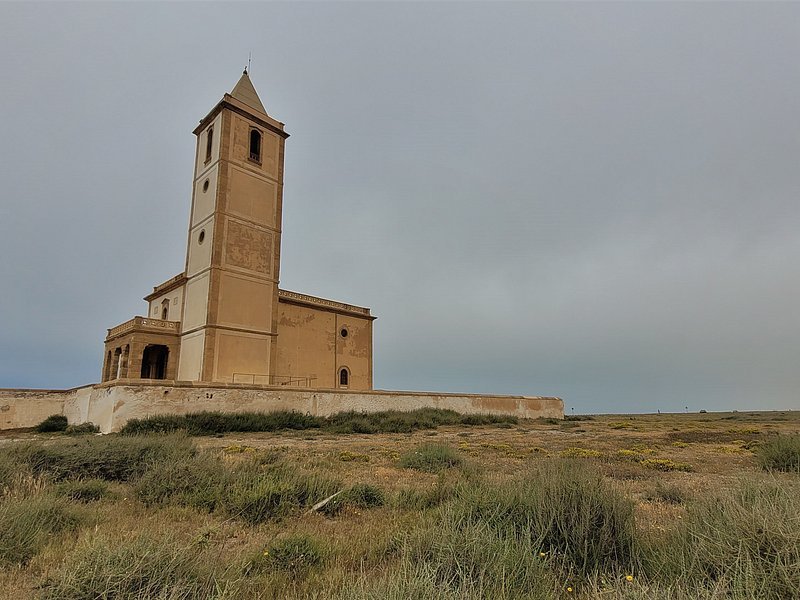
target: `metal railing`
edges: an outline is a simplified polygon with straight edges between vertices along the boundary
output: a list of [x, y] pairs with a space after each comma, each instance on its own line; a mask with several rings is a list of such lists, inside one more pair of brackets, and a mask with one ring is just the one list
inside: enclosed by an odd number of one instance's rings
[[317, 377], [304, 377], [280, 375], [253, 374], [243, 373], [234, 373], [232, 377], [232, 382], [238, 384], [244, 384], [274, 386], [299, 387], [314, 387], [314, 382]]

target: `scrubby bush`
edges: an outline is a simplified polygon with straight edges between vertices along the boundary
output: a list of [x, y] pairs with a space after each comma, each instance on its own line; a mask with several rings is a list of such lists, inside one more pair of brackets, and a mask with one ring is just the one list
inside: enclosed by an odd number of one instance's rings
[[689, 506], [679, 528], [655, 546], [648, 569], [656, 578], [691, 587], [710, 583], [726, 597], [756, 598], [770, 600], [800, 597], [800, 579], [797, 574], [800, 561], [800, 485], [774, 481], [763, 483], [744, 483], [731, 494], [715, 494]]
[[395, 503], [398, 508], [409, 510], [424, 510], [434, 508], [453, 497], [457, 492], [457, 486], [461, 484], [446, 477], [443, 471], [437, 479], [436, 484], [430, 487], [420, 488], [415, 487], [403, 489], [399, 492], [396, 498]]
[[386, 496], [382, 489], [370, 484], [359, 483], [345, 490], [325, 505], [320, 511], [329, 516], [338, 514], [341, 510], [345, 508], [368, 509], [383, 506], [386, 502]]
[[281, 462], [264, 465], [258, 455], [243, 457], [234, 469], [219, 456], [205, 452], [194, 456], [187, 456], [169, 463], [162, 463], [143, 474], [134, 484], [137, 497], [147, 505], [178, 504], [212, 512], [218, 511], [231, 517], [253, 524], [284, 517], [309, 507], [341, 489], [339, 482], [326, 476], [301, 470], [295, 465]]
[[490, 425], [506, 426], [519, 423], [517, 417], [508, 415], [482, 414], [470, 414], [468, 415], [461, 415], [458, 424], [471, 426]]
[[162, 505], [171, 503], [212, 512], [220, 507], [226, 488], [235, 475], [230, 468], [224, 464], [221, 456], [206, 452], [184, 456], [177, 460], [161, 463], [145, 472], [134, 484], [134, 489], [138, 499], [148, 505]]
[[190, 435], [212, 435], [230, 432], [250, 432], [273, 431], [288, 429], [301, 430], [319, 428], [323, 419], [295, 411], [282, 411], [266, 413], [249, 412], [239, 413], [224, 413], [207, 411], [182, 415], [162, 415], [128, 421], [119, 432], [125, 435], [134, 435], [146, 433], [166, 433], [178, 431], [184, 431]]
[[68, 421], [66, 416], [57, 414], [55, 414], [48, 417], [37, 425], [35, 429], [38, 433], [60, 432], [65, 431], [68, 426]]
[[635, 526], [632, 502], [604, 481], [600, 474], [579, 461], [562, 459], [544, 461], [524, 478], [495, 486], [472, 485], [463, 487], [444, 512], [467, 528], [488, 527], [509, 539], [524, 537], [541, 553], [563, 557], [570, 571], [580, 575], [616, 568], [630, 568], [634, 560]]
[[434, 473], [450, 468], [459, 466], [463, 464], [463, 460], [456, 450], [451, 447], [444, 444], [428, 443], [420, 446], [401, 455], [399, 463], [401, 467]]
[[386, 498], [383, 490], [374, 485], [359, 483], [346, 490], [343, 495], [347, 505], [365, 509], [382, 506], [386, 503]]
[[287, 516], [302, 509], [310, 507], [341, 489], [337, 481], [315, 473], [305, 473], [292, 468], [287, 465], [279, 465], [263, 472], [253, 471], [241, 471], [226, 485], [221, 501], [222, 507], [228, 515], [254, 525], [262, 522]]
[[78, 425], [69, 425], [64, 431], [66, 435], [81, 435], [96, 434], [100, 432], [100, 428], [96, 425], [90, 422], [86, 422]]
[[95, 479], [83, 480], [68, 481], [64, 482], [58, 486], [57, 491], [59, 494], [71, 500], [85, 503], [99, 500], [109, 495], [109, 487], [106, 481]]
[[648, 469], [666, 472], [674, 471], [691, 472], [695, 470], [692, 465], [688, 463], [676, 462], [667, 458], [647, 458], [639, 461], [639, 464]]
[[74, 529], [79, 523], [78, 513], [63, 500], [46, 494], [42, 494], [27, 498], [8, 498], [0, 502], [0, 566], [26, 563], [46, 545], [53, 536], [63, 531]]
[[567, 587], [558, 583], [547, 556], [541, 557], [537, 546], [530, 538], [523, 535], [508, 535], [503, 531], [478, 523], [463, 524], [459, 509], [445, 504], [435, 519], [408, 534], [401, 550], [400, 568], [389, 578], [370, 583], [371, 593], [361, 597], [388, 598], [450, 598], [454, 599], [511, 598], [523, 598], [533, 600], [548, 600], [559, 597], [558, 590]]
[[308, 535], [295, 535], [284, 539], [276, 540], [265, 549], [249, 559], [245, 564], [244, 573], [248, 576], [255, 575], [266, 572], [282, 571], [287, 573], [294, 578], [303, 575], [312, 568], [322, 565], [326, 557], [327, 552], [321, 541]]
[[594, 417], [590, 415], [565, 415], [564, 418], [565, 421], [590, 421], [594, 420]]
[[764, 469], [769, 470], [800, 473], [800, 435], [778, 435], [764, 442], [757, 447], [757, 454], [759, 463]]
[[128, 421], [120, 432], [125, 435], [149, 433], [165, 433], [184, 431], [191, 435], [213, 435], [231, 432], [255, 432], [264, 431], [320, 429], [334, 433], [372, 434], [377, 433], [405, 433], [422, 429], [433, 429], [443, 425], [499, 425], [517, 423], [516, 417], [510, 416], [481, 414], [475, 415], [462, 415], [454, 411], [428, 408], [411, 411], [385, 411], [372, 413], [344, 412], [325, 418], [312, 416], [294, 411], [284, 411], [268, 413], [235, 413], [203, 412], [184, 415], [161, 415]]
[[63, 564], [54, 574], [47, 578], [41, 587], [41, 600], [84, 600], [90, 598], [105, 598], [119, 600], [167, 599], [172, 600], [202, 600], [225, 597], [224, 583], [220, 581], [207, 569], [202, 566], [195, 548], [185, 548], [169, 539], [155, 539], [144, 535], [132, 540], [122, 541], [104, 538], [95, 538], [83, 543], [75, 552], [71, 553]]
[[310, 536], [300, 535], [276, 542], [271, 546], [270, 557], [270, 562], [272, 566], [278, 569], [295, 572], [304, 570], [322, 563], [324, 558], [324, 551], [320, 543]]
[[195, 453], [195, 448], [189, 439], [181, 436], [122, 437], [116, 436], [84, 437], [74, 439], [62, 439], [46, 445], [36, 444], [26, 444], [9, 450], [16, 461], [29, 467], [34, 474], [49, 476], [56, 480], [77, 479], [101, 479], [111, 481], [128, 481], [144, 473], [155, 463], [170, 462]]

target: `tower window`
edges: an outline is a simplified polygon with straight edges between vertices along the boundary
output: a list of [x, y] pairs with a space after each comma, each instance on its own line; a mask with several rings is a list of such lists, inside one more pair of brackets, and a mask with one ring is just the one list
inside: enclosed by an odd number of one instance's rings
[[167, 320], [168, 315], [169, 311], [169, 306], [170, 302], [169, 299], [164, 299], [162, 303], [162, 320]]
[[349, 384], [349, 372], [347, 368], [343, 367], [339, 373], [339, 387], [347, 387]]
[[213, 126], [208, 129], [207, 133], [206, 146], [206, 153], [205, 162], [210, 161], [212, 153], [213, 137]]
[[250, 160], [257, 162], [261, 162], [261, 133], [256, 129], [251, 129], [250, 132], [249, 156]]

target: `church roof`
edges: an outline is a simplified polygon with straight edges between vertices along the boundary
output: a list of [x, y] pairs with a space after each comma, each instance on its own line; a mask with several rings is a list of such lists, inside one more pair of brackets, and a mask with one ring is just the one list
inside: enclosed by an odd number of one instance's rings
[[252, 83], [246, 69], [237, 83], [231, 93], [232, 97], [253, 108], [264, 114], [268, 114], [261, 101]]

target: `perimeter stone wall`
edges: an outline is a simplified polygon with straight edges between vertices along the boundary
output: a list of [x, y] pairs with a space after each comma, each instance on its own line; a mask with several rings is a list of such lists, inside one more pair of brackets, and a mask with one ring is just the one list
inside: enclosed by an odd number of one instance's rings
[[344, 411], [373, 412], [388, 410], [407, 411], [427, 407], [453, 410], [463, 414], [483, 413], [513, 415], [522, 418], [563, 418], [563, 400], [552, 397], [513, 396], [389, 391], [360, 391], [287, 388], [228, 384], [213, 385], [185, 382], [150, 382], [117, 380], [112, 382], [68, 390], [0, 390], [0, 429], [14, 429], [34, 426], [51, 414], [65, 414], [71, 423], [93, 422], [105, 433], [119, 430], [129, 419], [164, 414], [183, 414], [200, 411], [243, 412], [265, 412], [293, 410], [318, 416], [327, 416]]

